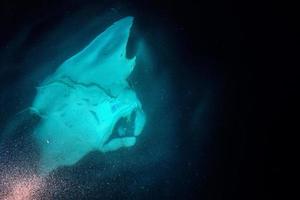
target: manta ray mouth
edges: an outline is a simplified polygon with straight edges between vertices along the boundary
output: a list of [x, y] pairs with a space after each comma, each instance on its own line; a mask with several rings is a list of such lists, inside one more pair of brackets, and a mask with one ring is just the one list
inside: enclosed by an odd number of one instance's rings
[[133, 110], [130, 114], [124, 117], [120, 117], [117, 121], [110, 136], [106, 141], [104, 144], [105, 145], [112, 141], [112, 140], [120, 138], [124, 138], [135, 137], [135, 133], [134, 135], [135, 129], [135, 122], [137, 115], [137, 111], [135, 110]]

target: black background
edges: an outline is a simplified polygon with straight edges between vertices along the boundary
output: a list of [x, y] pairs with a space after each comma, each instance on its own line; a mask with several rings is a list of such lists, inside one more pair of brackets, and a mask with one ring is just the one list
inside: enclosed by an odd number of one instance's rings
[[[176, 67], [166, 66], [171, 73], [171, 81], [176, 91], [180, 112], [179, 117], [180, 123], [178, 132], [182, 132], [180, 147], [182, 155], [178, 177], [173, 179], [169, 185], [171, 195], [160, 195], [159, 187], [154, 192], [155, 197], [164, 199], [169, 196], [180, 199], [274, 199], [284, 194], [284, 184], [283, 179], [286, 173], [283, 169], [287, 138], [295, 132], [292, 125], [295, 120], [290, 112], [293, 108], [291, 102], [295, 102], [297, 77], [295, 68], [299, 67], [293, 62], [296, 54], [293, 47], [297, 43], [294, 39], [296, 26], [292, 21], [296, 16], [293, 10], [284, 5], [261, 1], [220, 1], [216, 0], [206, 1], [130, 1], [126, 2], [65, 0], [40, 1], [34, 0], [28, 1], [2, 0], [0, 4], [0, 42], [2, 55], [1, 62], [11, 56], [18, 64], [18, 59], [23, 60], [18, 55], [3, 57], [4, 52], [8, 51], [7, 44], [15, 39], [15, 35], [26, 26], [41, 19], [39, 27], [31, 37], [39, 36], [39, 31], [46, 32], [48, 27], [55, 26], [56, 20], [69, 15], [81, 9], [91, 9], [91, 16], [107, 9], [118, 10], [120, 16], [128, 14], [134, 15], [141, 29], [151, 42], [154, 49], [159, 47], [167, 62], [180, 61]], [[210, 170], [209, 176], [197, 176], [195, 172], [202, 166], [199, 157], [201, 150], [198, 145], [192, 146], [189, 139], [192, 133], [186, 128], [197, 104], [201, 84], [203, 79], [209, 79], [217, 84], [215, 97], [219, 98], [211, 107], [217, 117], [212, 123], [213, 131], [212, 141], [207, 146], [205, 150], [211, 152], [211, 158], [207, 159], [206, 164]], [[14, 68], [1, 65], [0, 79], [1, 87], [5, 87], [16, 80], [25, 73], [21, 66]], [[163, 43], [163, 39], [149, 26], [164, 29], [167, 42]], [[172, 48], [174, 53], [168, 53], [168, 48]]]

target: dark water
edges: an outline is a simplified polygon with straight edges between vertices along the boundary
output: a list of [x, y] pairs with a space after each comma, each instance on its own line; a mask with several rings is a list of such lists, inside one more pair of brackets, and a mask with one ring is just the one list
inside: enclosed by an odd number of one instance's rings
[[[290, 132], [293, 128], [285, 126], [281, 116], [288, 116], [290, 93], [295, 81], [295, 75], [286, 74], [278, 65], [290, 66], [284, 54], [279, 52], [286, 44], [276, 39], [285, 33], [280, 27], [285, 25], [277, 16], [264, 17], [268, 10], [268, 4], [245, 4], [223, 1], [196, 2], [190, 1], [79, 1], [52, 1], [4, 1], [0, 3], [1, 28], [0, 39], [1, 50], [0, 59], [0, 125], [1, 131], [0, 174], [13, 174], [17, 171], [35, 171], [34, 166], [40, 154], [28, 136], [39, 119], [32, 116], [25, 110], [30, 105], [36, 93], [35, 87], [65, 60], [80, 50], [92, 39], [116, 20], [129, 15], [134, 16], [135, 20], [128, 46], [128, 57], [135, 55], [138, 44], [141, 38], [147, 52], [144, 57], [138, 59], [136, 68], [129, 80], [139, 96], [148, 119], [145, 129], [134, 147], [109, 153], [91, 152], [74, 166], [60, 168], [47, 177], [47, 186], [41, 190], [38, 199], [231, 199], [272, 199], [280, 193], [281, 187], [277, 182], [282, 176], [282, 166], [279, 161], [285, 156], [278, 148], [279, 141], [283, 145], [282, 137], [273, 130], [274, 123], [278, 126], [276, 130], [282, 133]], [[6, 179], [2, 178], [0, 186], [3, 192]]]

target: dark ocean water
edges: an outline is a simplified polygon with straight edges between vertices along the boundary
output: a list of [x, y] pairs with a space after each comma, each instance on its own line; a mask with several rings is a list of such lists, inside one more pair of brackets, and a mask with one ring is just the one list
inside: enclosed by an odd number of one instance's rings
[[[272, 199], [279, 194], [279, 186], [275, 181], [282, 177], [282, 167], [279, 160], [284, 157], [277, 145], [282, 138], [272, 130], [274, 124], [278, 124], [277, 131], [289, 132], [282, 119], [288, 112], [291, 87], [295, 81], [294, 75], [286, 74], [277, 65], [288, 65], [285, 54], [277, 52], [284, 47], [285, 43], [275, 39], [285, 34], [278, 26], [285, 26], [284, 21], [276, 23], [278, 16], [266, 17], [268, 5], [262, 3], [258, 8], [256, 4], [246, 5], [235, 2], [212, 1], [208, 2], [178, 1], [69, 1], [1, 1], [0, 66], [0, 163], [0, 197], [7, 189], [7, 182], [36, 172], [35, 166], [39, 158], [39, 153], [34, 143], [30, 138], [30, 134], [39, 120], [36, 116], [32, 116], [26, 109], [30, 106], [36, 93], [35, 87], [57, 68], [62, 62], [83, 48], [90, 41], [116, 20], [126, 16], [134, 16], [135, 20], [127, 49], [129, 58], [135, 55], [139, 45], [144, 44], [144, 53], [137, 61], [137, 65], [129, 80], [136, 91], [143, 105], [147, 118], [146, 126], [134, 147], [103, 154], [99, 152], [91, 152], [73, 166], [59, 168], [46, 177], [46, 184], [39, 190], [37, 199], [219, 199]], [[277, 82], [279, 76], [283, 82]]]

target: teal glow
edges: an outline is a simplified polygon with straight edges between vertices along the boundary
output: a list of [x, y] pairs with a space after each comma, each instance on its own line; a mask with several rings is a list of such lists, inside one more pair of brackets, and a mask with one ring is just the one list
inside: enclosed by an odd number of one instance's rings
[[[131, 73], [135, 65], [135, 57], [131, 59], [126, 58], [126, 47], [133, 21], [133, 17], [126, 17], [116, 22], [99, 35], [86, 47], [81, 51], [66, 61], [37, 88], [37, 94], [30, 109], [41, 117], [41, 121], [35, 130], [33, 135], [35, 140], [39, 145], [41, 157], [39, 167], [42, 174], [46, 174], [55, 169], [61, 166], [73, 165], [89, 152], [95, 150], [105, 152], [117, 150], [123, 147], [129, 147], [135, 145], [137, 136], [142, 132], [146, 119], [142, 106], [134, 90], [130, 88], [126, 79]], [[118, 136], [111, 138], [115, 128]]]

